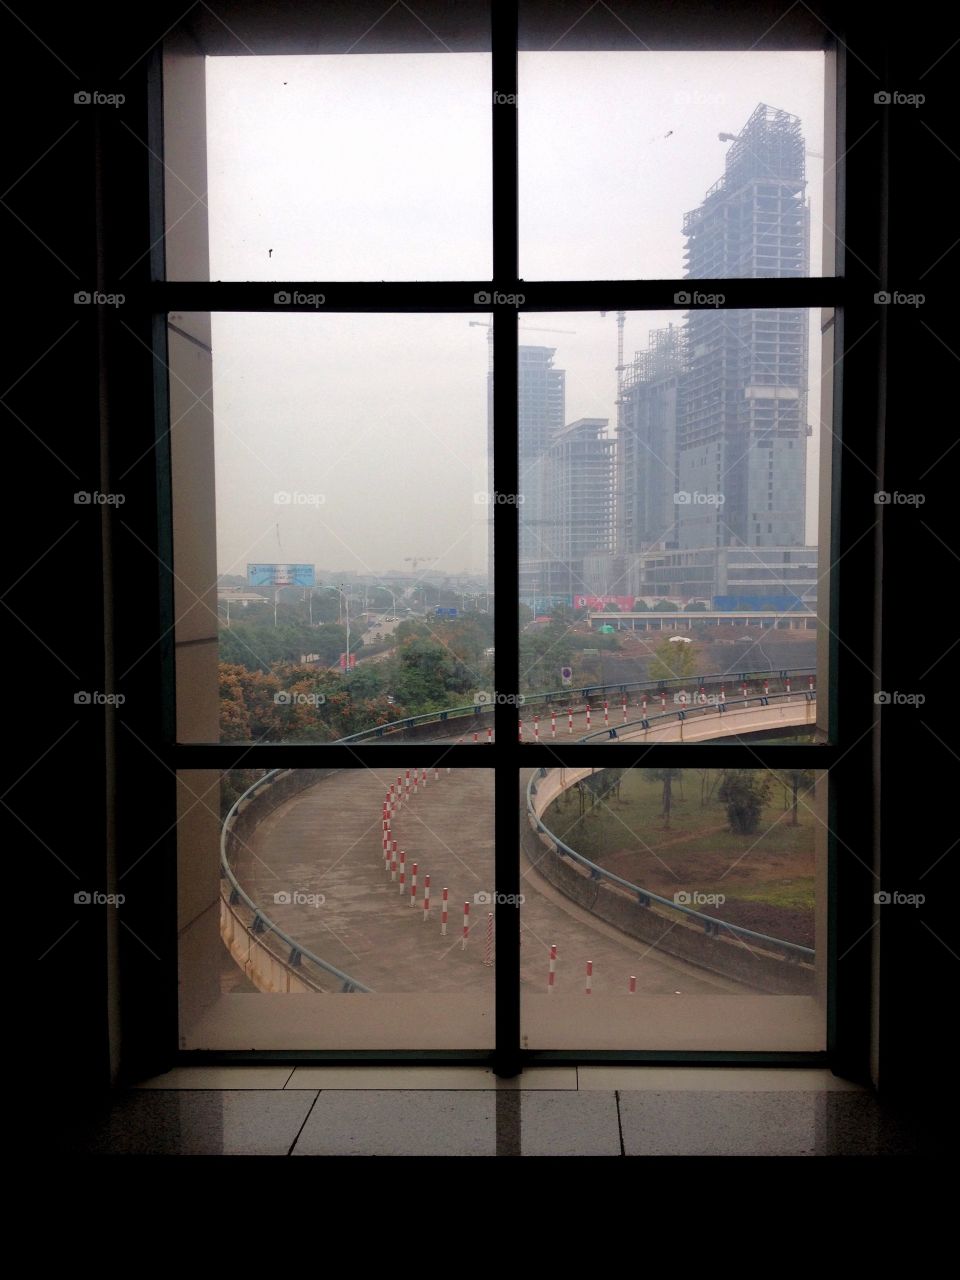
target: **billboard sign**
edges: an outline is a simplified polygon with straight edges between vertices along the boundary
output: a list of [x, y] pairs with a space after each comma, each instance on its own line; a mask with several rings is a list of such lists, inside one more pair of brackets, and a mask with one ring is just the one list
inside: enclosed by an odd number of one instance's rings
[[579, 609], [586, 608], [594, 612], [602, 612], [606, 604], [616, 604], [620, 612], [629, 612], [633, 610], [634, 596], [606, 595], [602, 596], [578, 594], [573, 597], [574, 608]]
[[282, 586], [311, 587], [315, 586], [315, 566], [311, 564], [247, 564], [247, 580], [249, 586]]

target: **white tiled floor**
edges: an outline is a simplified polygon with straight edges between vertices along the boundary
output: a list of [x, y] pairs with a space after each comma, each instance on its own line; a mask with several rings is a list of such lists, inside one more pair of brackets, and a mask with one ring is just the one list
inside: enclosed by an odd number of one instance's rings
[[776, 1068], [699, 1068], [595, 1066], [586, 1067], [558, 1066], [529, 1068], [516, 1078], [499, 1080], [487, 1068], [467, 1066], [374, 1066], [289, 1066], [181, 1067], [135, 1085], [140, 1089], [175, 1090], [268, 1090], [272, 1089], [349, 1090], [464, 1090], [493, 1089], [610, 1091], [614, 1090], [770, 1092], [797, 1091], [862, 1091], [862, 1086], [837, 1077], [827, 1070]]

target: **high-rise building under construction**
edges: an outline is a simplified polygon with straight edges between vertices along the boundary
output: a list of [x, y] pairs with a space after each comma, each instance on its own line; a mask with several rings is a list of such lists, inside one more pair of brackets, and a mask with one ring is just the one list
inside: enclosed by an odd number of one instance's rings
[[[685, 323], [686, 366], [678, 406], [677, 443], [678, 536], [681, 549], [736, 545], [783, 547], [804, 543], [808, 357], [807, 312], [797, 308], [727, 310], [720, 306], [699, 306], [687, 313]], [[709, 190], [702, 204], [684, 217], [686, 277], [699, 279], [795, 277], [809, 275], [809, 212], [805, 195], [805, 145], [799, 117], [760, 103], [729, 148], [723, 177]]]

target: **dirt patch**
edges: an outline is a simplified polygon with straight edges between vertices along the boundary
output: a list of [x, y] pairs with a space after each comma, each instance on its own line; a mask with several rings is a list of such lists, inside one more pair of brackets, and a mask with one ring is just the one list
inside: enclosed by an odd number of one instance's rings
[[696, 890], [703, 893], [724, 893], [726, 900], [721, 907], [706, 905], [696, 907], [703, 913], [758, 932], [809, 947], [814, 946], [814, 915], [810, 908], [751, 901], [737, 897], [738, 890], [752, 893], [767, 888], [774, 893], [781, 887], [788, 889], [796, 880], [813, 875], [812, 859], [772, 854], [746, 865], [742, 862], [731, 869], [729, 854], [682, 853], [669, 847], [670, 841], [655, 846], [651, 840], [652, 851], [616, 850], [596, 860], [607, 870], [671, 901], [678, 890]]

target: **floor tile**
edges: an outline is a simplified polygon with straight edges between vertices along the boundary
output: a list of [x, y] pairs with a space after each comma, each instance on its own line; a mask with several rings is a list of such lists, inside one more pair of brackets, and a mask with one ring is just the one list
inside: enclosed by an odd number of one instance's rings
[[64, 1147], [72, 1153], [135, 1155], [287, 1155], [316, 1097], [315, 1091], [287, 1092], [280, 1090], [195, 1091], [179, 1090], [142, 1090], [115, 1094], [108, 1113], [86, 1130], [68, 1134]]
[[864, 1092], [864, 1087], [833, 1075], [830, 1070], [779, 1068], [621, 1066], [590, 1066], [578, 1068], [578, 1087], [582, 1090], [629, 1090], [644, 1089], [662, 1092], [688, 1091], [703, 1092], [740, 1092], [849, 1091]]
[[305, 1066], [296, 1068], [286, 1085], [288, 1089], [388, 1090], [432, 1089], [436, 1090], [521, 1089], [577, 1090], [577, 1072], [575, 1067], [534, 1067], [511, 1079], [499, 1079], [487, 1068], [468, 1066], [408, 1066], [368, 1067], [352, 1066]]
[[411, 1090], [389, 1091], [326, 1090], [320, 1093], [293, 1151], [293, 1155], [444, 1156], [496, 1155], [497, 1150], [496, 1115], [500, 1094], [492, 1090]]
[[630, 1090], [619, 1093], [620, 1117], [626, 1155], [764, 1156], [851, 1155], [899, 1154], [912, 1150], [912, 1142], [904, 1130], [880, 1109], [875, 1099], [867, 1092], [663, 1092]]
[[621, 1148], [616, 1094], [612, 1092], [531, 1091], [522, 1095], [520, 1102], [520, 1143], [522, 1156], [620, 1156]]
[[168, 1072], [135, 1084], [136, 1089], [169, 1090], [258, 1090], [283, 1089], [292, 1074], [292, 1069], [287, 1066], [239, 1066], [235, 1067], [192, 1066], [175, 1068]]

